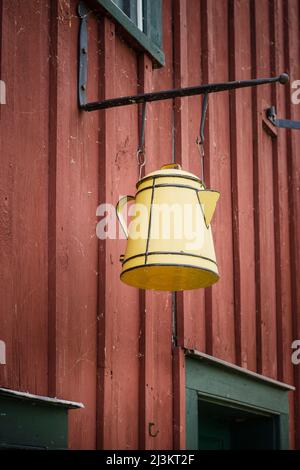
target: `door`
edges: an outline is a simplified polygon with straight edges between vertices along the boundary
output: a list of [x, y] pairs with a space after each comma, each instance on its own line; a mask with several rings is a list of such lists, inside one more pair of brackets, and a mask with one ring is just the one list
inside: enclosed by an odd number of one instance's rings
[[277, 417], [273, 415], [256, 411], [239, 408], [231, 405], [229, 406], [226, 402], [214, 403], [199, 399], [198, 404], [198, 449], [203, 450], [258, 449], [277, 449], [279, 440], [277, 421]]
[[241, 368], [222, 362], [222, 363], [209, 355], [186, 356], [186, 447], [191, 450], [204, 449], [212, 450], [241, 449], [289, 449], [289, 416], [288, 393], [292, 388], [287, 385], [247, 371]]

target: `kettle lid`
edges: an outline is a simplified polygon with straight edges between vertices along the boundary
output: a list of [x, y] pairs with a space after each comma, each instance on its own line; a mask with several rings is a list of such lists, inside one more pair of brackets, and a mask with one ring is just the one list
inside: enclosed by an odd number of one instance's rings
[[182, 170], [181, 165], [180, 165], [176, 163], [168, 163], [170, 164], [163, 165], [160, 169], [150, 173], [146, 175], [138, 181], [137, 186], [136, 184], [137, 189], [139, 185], [144, 181], [150, 179], [154, 177], [164, 176], [177, 177], [175, 176], [186, 177], [187, 179], [191, 179], [200, 183], [203, 184], [199, 178], [195, 175], [194, 174], [187, 171]]

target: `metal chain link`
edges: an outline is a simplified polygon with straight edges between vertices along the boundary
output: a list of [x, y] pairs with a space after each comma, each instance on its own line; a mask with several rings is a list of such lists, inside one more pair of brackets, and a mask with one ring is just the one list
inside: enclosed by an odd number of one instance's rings
[[139, 140], [139, 147], [138, 147], [136, 156], [139, 168], [139, 180], [141, 179], [142, 175], [142, 170], [146, 163], [145, 141], [145, 133], [146, 111], [146, 102], [144, 102], [142, 108], [141, 122]]
[[205, 120], [208, 103], [208, 94], [206, 93], [203, 98], [202, 104], [202, 108], [201, 119], [200, 124], [199, 135], [196, 140], [196, 143], [198, 147], [200, 156], [201, 170], [201, 179], [204, 184], [204, 159], [205, 155], [204, 144], [204, 130]]

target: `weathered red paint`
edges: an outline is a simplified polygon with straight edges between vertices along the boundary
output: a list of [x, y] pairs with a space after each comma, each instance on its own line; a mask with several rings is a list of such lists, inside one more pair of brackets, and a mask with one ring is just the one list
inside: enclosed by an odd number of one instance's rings
[[[173, 418], [172, 381], [172, 326], [171, 293], [146, 291], [144, 295], [144, 301], [141, 311], [141, 321], [142, 348], [140, 352], [142, 360], [140, 389], [142, 396], [142, 405], [140, 409], [140, 447], [148, 449], [172, 449], [173, 444], [172, 435]], [[161, 102], [146, 105], [145, 153], [146, 159], [145, 171], [148, 173], [159, 168], [167, 161], [172, 161], [172, 108], [171, 103]], [[166, 40], [167, 61], [166, 66], [155, 76], [152, 70], [152, 63], [145, 55], [141, 61], [141, 88], [145, 91], [172, 88], [172, 75], [168, 72], [172, 66], [172, 45], [170, 33], [172, 27], [171, 22], [171, 16], [164, 24], [164, 33]], [[168, 12], [170, 8], [170, 2], [164, 2], [164, 11]]]
[[[254, 98], [253, 117], [255, 121], [253, 132], [254, 136], [254, 203], [255, 225], [255, 243], [257, 294], [257, 366], [259, 372], [276, 378], [277, 370], [276, 339], [276, 309], [275, 288], [274, 223], [273, 188], [273, 165], [272, 140], [261, 124], [264, 111], [271, 99], [271, 90], [268, 86], [254, 91]], [[261, 76], [270, 74], [270, 30], [269, 5], [267, 1], [253, 2], [251, 13], [253, 19], [252, 28], [252, 45], [254, 49], [253, 64], [254, 74]]]
[[[206, 339], [205, 330], [205, 294], [202, 289], [184, 292], [184, 309], [183, 313], [184, 325], [184, 344], [191, 349], [205, 350], [205, 343]], [[199, 2], [196, 0], [188, 1], [187, 12], [187, 35], [186, 40], [188, 45], [187, 50], [187, 82], [188, 86], [192, 86], [198, 83], [203, 83], [203, 72], [201, 64], [201, 55], [195, 52], [201, 48], [201, 7], [199, 14], [195, 16], [194, 12], [199, 8]], [[199, 132], [202, 96], [195, 99], [191, 98], [187, 98], [188, 108], [188, 114], [187, 118], [188, 128], [188, 139], [186, 153], [188, 160], [188, 168], [193, 174], [201, 175], [201, 168], [199, 152], [196, 142]], [[205, 131], [206, 140], [208, 136]]]
[[[205, 168], [206, 183], [212, 188], [217, 188], [221, 194], [220, 202], [212, 223], [212, 227], [219, 227], [215, 231], [215, 246], [221, 279], [214, 287], [206, 291], [206, 300], [207, 318], [209, 327], [208, 332], [208, 352], [230, 362], [235, 362], [234, 320], [233, 269], [232, 205], [231, 196], [230, 131], [229, 97], [227, 93], [210, 96], [209, 123], [207, 145], [207, 164]], [[204, 1], [203, 6], [203, 29], [202, 34], [207, 37], [204, 46], [204, 81], [227, 81], [229, 77], [229, 49], [227, 43], [229, 33], [228, 28], [228, 2], [216, 2]]]
[[173, 355], [173, 397], [174, 395], [173, 404], [174, 423], [173, 440], [173, 449], [186, 449], [186, 409], [185, 386], [185, 358], [184, 349], [180, 347], [175, 347]]
[[[287, 135], [288, 142], [287, 151], [289, 210], [290, 246], [290, 264], [292, 288], [292, 324], [293, 338], [297, 340], [300, 336], [300, 323], [299, 319], [300, 303], [300, 295], [298, 283], [298, 277], [300, 262], [299, 236], [300, 218], [300, 203], [299, 192], [300, 182], [299, 163], [300, 147], [299, 136], [289, 131]], [[298, 77], [300, 73], [299, 60], [299, 25], [297, 20], [300, 13], [298, 3], [293, 0], [285, 4], [284, 17], [284, 30], [286, 49], [286, 53], [285, 57], [287, 69], [292, 77]], [[295, 441], [296, 448], [300, 448], [300, 422], [299, 418], [300, 410], [300, 397], [298, 392], [295, 395]], [[300, 113], [299, 106], [292, 105], [289, 95], [287, 97], [286, 113], [292, 119], [300, 120]], [[294, 378], [294, 384], [299, 391], [300, 381], [300, 371], [299, 366], [293, 368]]]
[[[6, 105], [1, 105], [1, 130], [0, 211], [1, 307], [0, 311], [1, 339], [6, 342], [8, 367], [0, 367], [1, 382], [17, 389], [30, 390], [34, 393], [46, 394], [47, 390], [47, 363], [48, 359], [47, 344], [48, 311], [47, 304], [47, 217], [48, 135], [48, 88], [49, 84], [48, 65], [48, 40], [42, 29], [47, 26], [47, 2], [40, 5], [40, 13], [33, 25], [31, 12], [22, 1], [17, 10], [14, 2], [2, 2], [1, 29], [1, 78], [6, 84]], [[29, 29], [31, 39], [35, 45], [35, 55], [31, 58], [27, 40]]]
[[[253, 136], [251, 115], [252, 111], [252, 89], [242, 91], [238, 90], [230, 94], [231, 159], [232, 173], [232, 211], [234, 254], [234, 293], [235, 327], [236, 359], [238, 365], [256, 371], [256, 333], [255, 278], [254, 231], [253, 178]], [[230, 20], [230, 34], [229, 38], [230, 52], [230, 80], [245, 79], [250, 76], [251, 68], [251, 33], [249, 20], [250, 12], [249, 2], [239, 2], [231, 1], [229, 10]], [[249, 115], [249, 119], [245, 118], [245, 109]]]
[[[172, 449], [185, 447], [185, 395], [184, 348], [193, 348], [300, 387], [300, 368], [291, 364], [291, 342], [300, 338], [300, 300], [297, 276], [300, 268], [299, 228], [300, 224], [299, 174], [300, 137], [297, 131], [273, 130], [263, 124], [265, 108], [275, 104], [280, 116], [300, 120], [300, 108], [291, 103], [289, 87], [267, 86], [210, 96], [205, 132], [205, 176], [207, 184], [222, 192], [213, 224], [216, 250], [221, 276], [219, 283], [207, 290], [177, 294], [177, 338], [172, 338], [174, 307], [170, 293], [140, 292], [121, 283], [119, 257], [125, 246], [125, 240], [99, 241], [96, 236], [96, 208], [100, 202], [116, 203], [120, 195], [134, 193], [138, 172], [136, 157], [139, 122], [138, 108], [134, 106], [91, 113], [79, 112], [77, 105], [77, 43], [79, 23], [75, 0], [39, 0], [28, 2], [0, 0], [0, 78], [7, 84], [7, 104], [0, 107], [1, 151], [0, 180], [0, 338], [7, 344], [7, 366], [0, 365], [0, 385], [24, 391], [82, 401], [86, 409], [70, 412], [70, 448]], [[286, 70], [293, 80], [299, 79], [299, 6], [297, 0], [228, 0], [163, 0], [163, 32], [166, 66], [154, 69], [150, 57], [129, 46], [110, 18], [89, 15], [89, 100], [224, 80], [274, 75]], [[193, 97], [148, 104], [146, 128], [146, 173], [174, 159], [186, 169], [200, 175], [200, 159], [195, 141], [199, 130], [201, 97]], [[300, 400], [298, 392], [290, 396], [290, 446], [300, 448]]]
[[[286, 222], [286, 211], [289, 206], [289, 185], [287, 153], [287, 139], [288, 133], [283, 133], [277, 132], [277, 139], [273, 138], [273, 163], [274, 185], [274, 208], [276, 271], [276, 303], [277, 325], [277, 335], [278, 379], [289, 383], [293, 383], [293, 367], [288, 354], [286, 354], [293, 340], [292, 321], [292, 316], [291, 271], [290, 266], [291, 260], [290, 251], [289, 226]], [[286, 69], [285, 57], [281, 52], [284, 48], [284, 44], [285, 38], [283, 26], [284, 22], [284, 7], [283, 3], [277, 0], [272, 16], [272, 22], [271, 24], [274, 47], [272, 51], [272, 65], [274, 73], [282, 67]], [[273, 99], [277, 109], [285, 110], [288, 103], [290, 103], [290, 96], [289, 91], [275, 87], [273, 90]], [[292, 419], [290, 425], [290, 436], [291, 446], [294, 446], [294, 427]], [[290, 405], [292, 416], [294, 412], [294, 394], [290, 394]]]
[[[77, 76], [76, 68], [72, 66], [77, 60], [77, 51], [78, 19], [72, 21], [76, 6], [67, 2], [55, 4], [51, 2], [51, 22], [52, 30], [50, 46], [50, 69], [51, 75], [49, 108], [50, 112], [49, 140], [51, 148], [48, 158], [50, 174], [48, 192], [50, 210], [48, 219], [49, 249], [48, 257], [49, 269], [49, 327], [48, 331], [49, 345], [49, 394], [79, 400], [84, 394], [86, 405], [85, 414], [70, 414], [70, 447], [76, 447], [80, 441], [83, 447], [95, 446], [96, 437], [96, 388], [97, 366], [96, 358], [97, 304], [97, 288], [98, 276], [97, 255], [98, 245], [93, 228], [96, 222], [95, 208], [98, 203], [98, 156], [99, 150], [98, 139], [99, 115], [83, 117], [78, 111], [76, 102], [77, 96], [75, 84]], [[90, 35], [92, 39], [89, 52], [97, 57], [97, 20], [90, 20]], [[89, 92], [93, 96], [97, 89], [96, 83], [98, 78], [97, 63], [92, 62], [90, 67], [91, 81]], [[70, 46], [64, 52], [66, 43]]]

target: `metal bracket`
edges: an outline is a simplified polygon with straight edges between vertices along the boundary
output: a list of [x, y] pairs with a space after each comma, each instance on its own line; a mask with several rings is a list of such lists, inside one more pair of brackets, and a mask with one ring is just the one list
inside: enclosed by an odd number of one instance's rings
[[272, 106], [266, 110], [266, 116], [269, 121], [276, 127], [280, 128], [295, 129], [300, 129], [300, 121], [291, 120], [277, 119], [275, 106]]
[[80, 109], [88, 112], [97, 110], [134, 104], [143, 103], [161, 100], [172, 99], [179, 97], [193, 96], [198, 95], [225, 91], [248, 87], [252, 87], [265, 84], [269, 84], [278, 82], [282, 84], [288, 83], [289, 79], [288, 74], [284, 73], [274, 77], [248, 80], [214, 83], [183, 88], [166, 90], [155, 92], [122, 97], [102, 100], [103, 101], [87, 103], [87, 87], [88, 65], [88, 15], [91, 11], [86, 7], [85, 2], [81, 1], [78, 5], [78, 14], [80, 18], [79, 43], [79, 49], [78, 54], [79, 58], [78, 77], [78, 100]]
[[79, 41], [78, 61], [79, 65], [78, 72], [78, 97], [79, 107], [82, 108], [85, 106], [87, 99], [87, 81], [88, 59], [88, 35], [87, 18], [90, 11], [86, 6], [84, 2], [79, 2], [77, 11], [80, 18]]
[[149, 435], [152, 437], [157, 437], [158, 433], [159, 435], [159, 430], [156, 430], [154, 433], [153, 430], [154, 426], [155, 428], [155, 423], [151, 422], [149, 422], [148, 429]]

